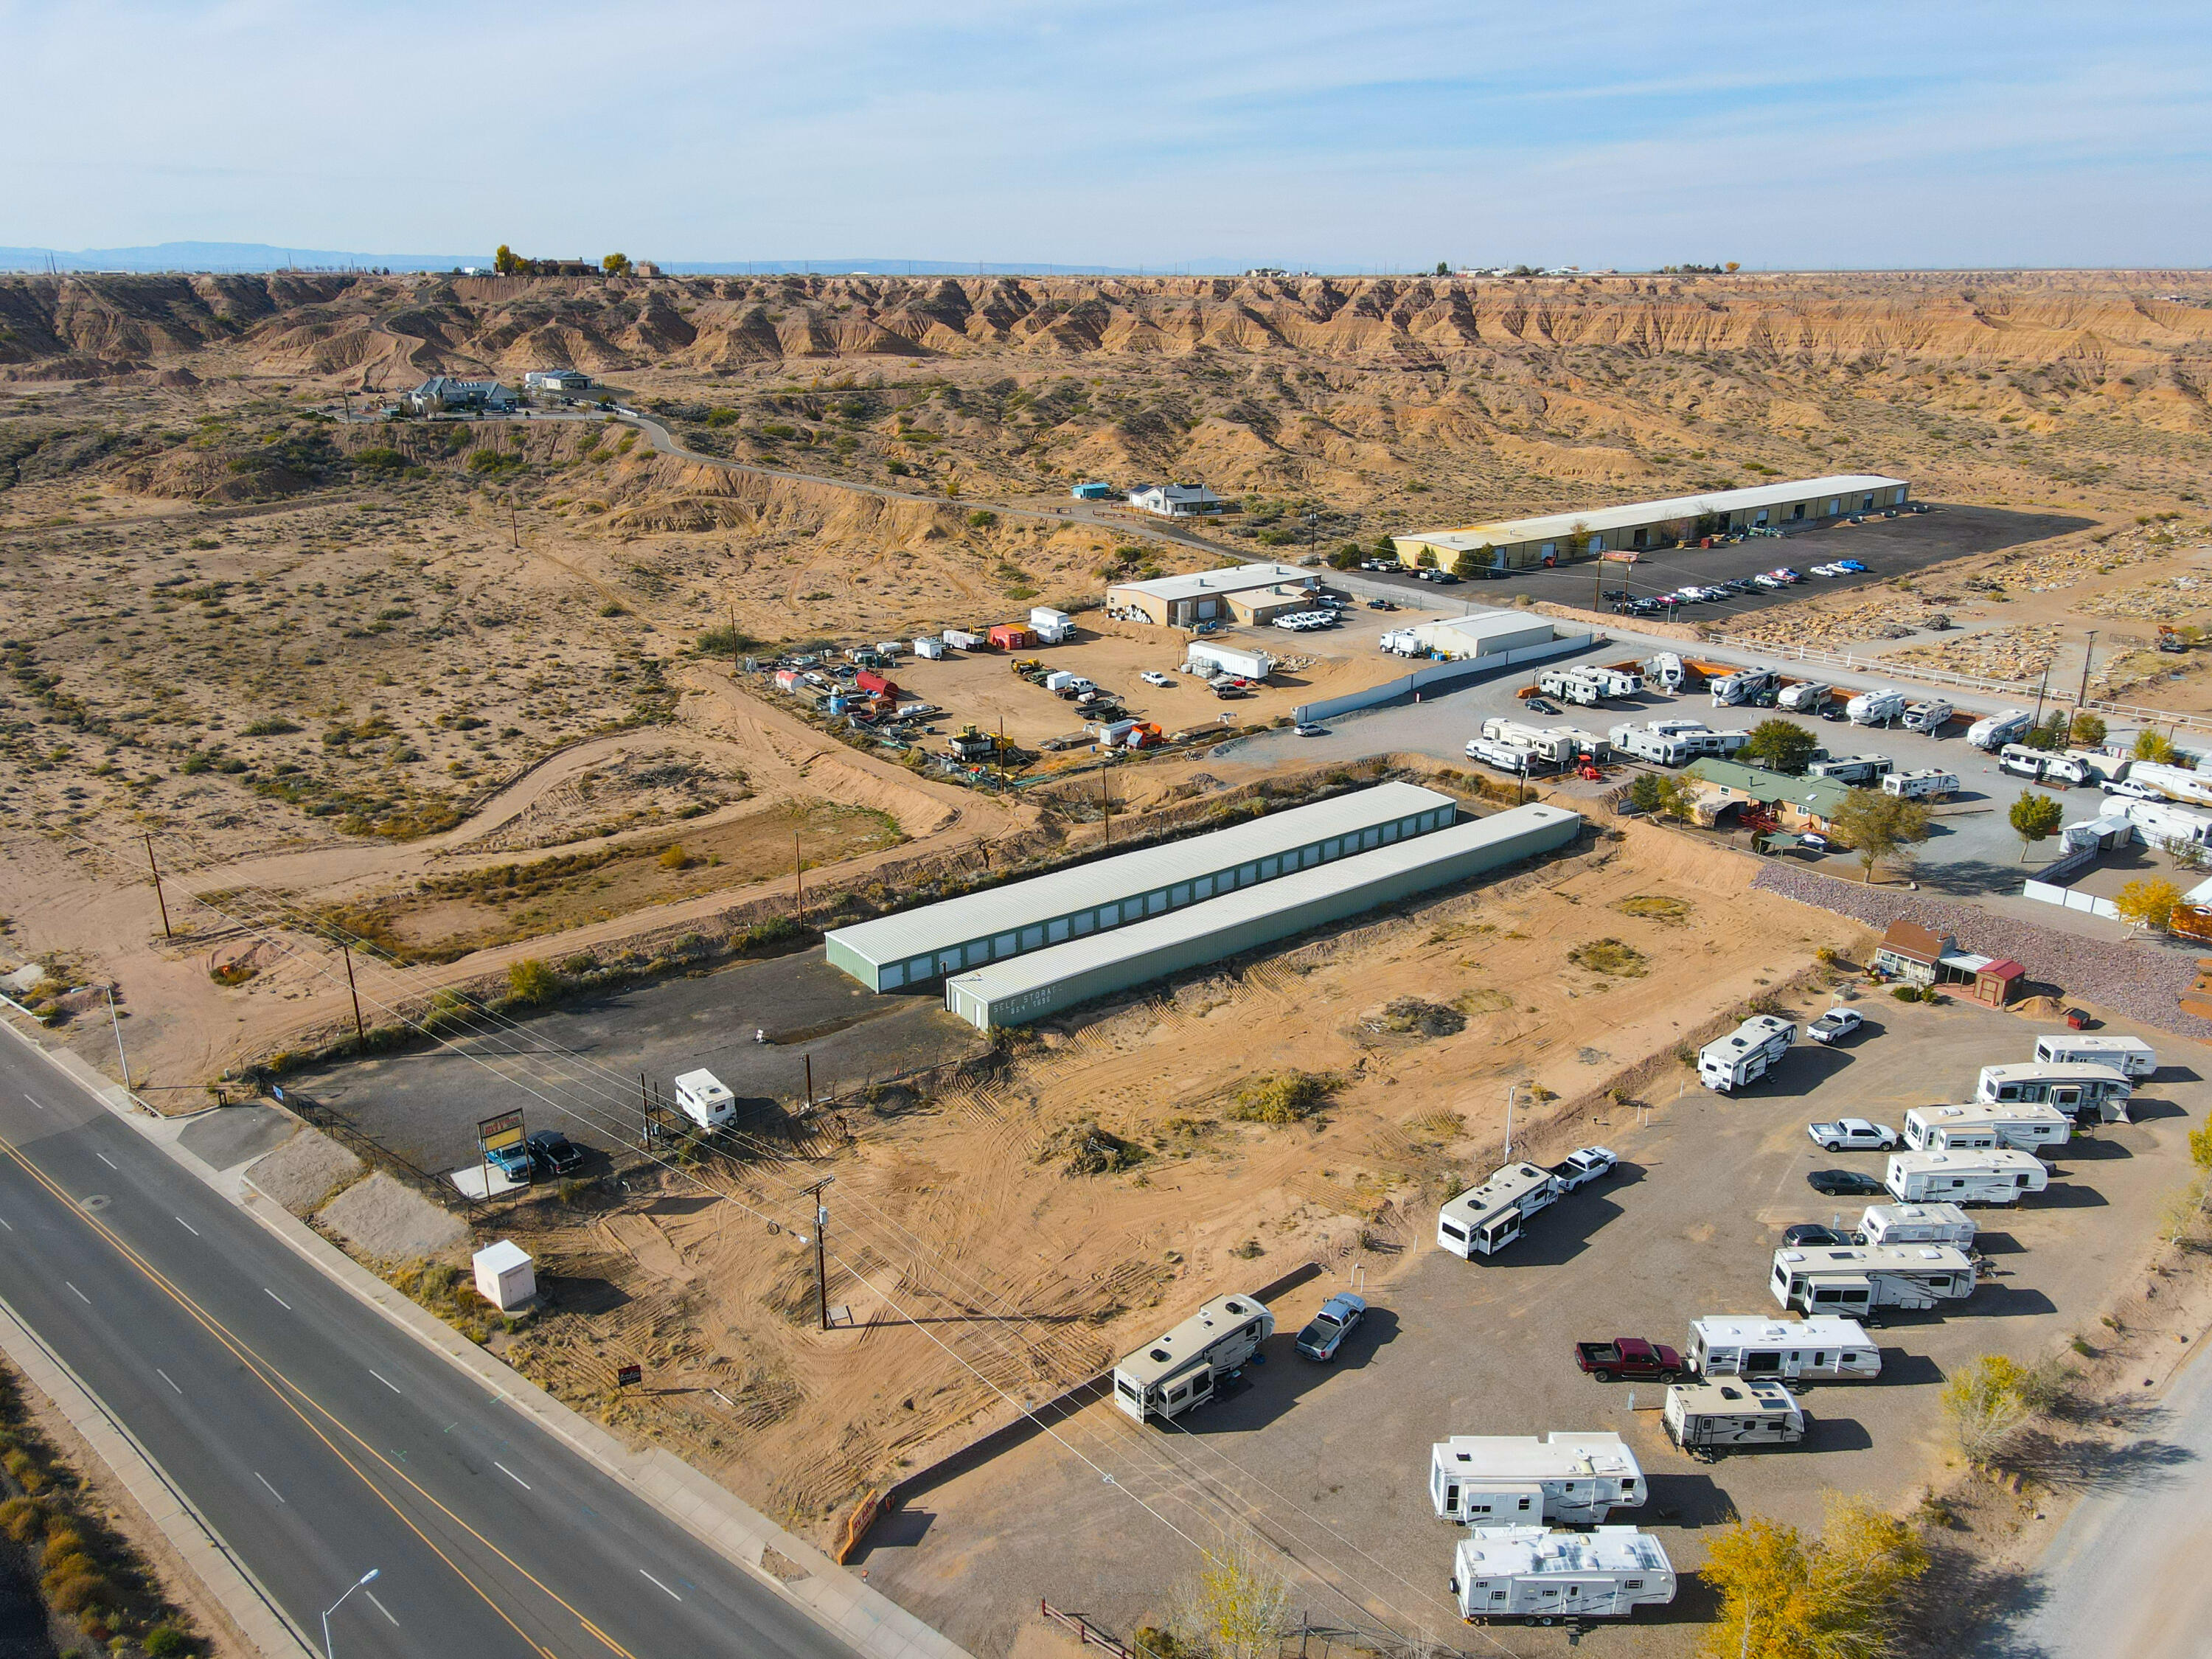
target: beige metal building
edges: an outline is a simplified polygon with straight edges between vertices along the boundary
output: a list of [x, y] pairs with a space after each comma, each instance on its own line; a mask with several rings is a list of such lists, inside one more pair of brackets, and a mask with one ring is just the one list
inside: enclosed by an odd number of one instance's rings
[[1106, 591], [1105, 605], [1109, 615], [1130, 620], [1146, 620], [1163, 625], [1189, 627], [1206, 622], [1265, 623], [1288, 611], [1310, 609], [1316, 579], [1311, 573], [1290, 566], [1264, 563], [1235, 566], [1186, 574], [1114, 584]]

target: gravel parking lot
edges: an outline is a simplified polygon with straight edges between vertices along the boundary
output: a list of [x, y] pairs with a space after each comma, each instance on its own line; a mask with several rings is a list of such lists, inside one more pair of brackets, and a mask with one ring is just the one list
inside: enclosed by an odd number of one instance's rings
[[[1425, 1489], [1430, 1445], [1448, 1434], [1615, 1429], [1630, 1439], [1650, 1478], [1651, 1503], [1627, 1519], [1658, 1530], [1680, 1571], [1699, 1564], [1705, 1533], [1734, 1510], [1816, 1524], [1824, 1488], [1865, 1492], [1890, 1504], [1927, 1480], [1938, 1456], [1936, 1388], [1955, 1366], [1984, 1351], [2036, 1358], [2086, 1331], [2147, 1240], [2159, 1197], [2184, 1179], [2186, 1128], [2203, 1113], [2205, 1084], [2185, 1064], [2146, 1085], [2139, 1122], [2108, 1127], [2068, 1149], [2050, 1192], [2019, 1212], [1979, 1211], [1990, 1274], [1969, 1303], [1945, 1317], [1905, 1314], [1878, 1330], [1886, 1369], [1879, 1383], [1814, 1388], [1805, 1400], [1815, 1428], [1807, 1445], [1698, 1464], [1670, 1449], [1657, 1423], [1658, 1389], [1593, 1382], [1573, 1367], [1573, 1341], [1639, 1334], [1680, 1346], [1691, 1317], [1727, 1312], [1777, 1314], [1765, 1280], [1783, 1226], [1856, 1218], [1860, 1204], [1820, 1197], [1803, 1179], [1815, 1167], [1881, 1168], [1877, 1153], [1822, 1153], [1803, 1133], [1807, 1121], [1850, 1114], [1898, 1124], [1906, 1106], [1967, 1096], [1978, 1065], [2027, 1056], [2034, 1028], [2017, 1018], [1966, 1005], [1930, 1008], [1863, 1002], [1870, 1029], [1836, 1052], [1800, 1043], [1770, 1084], [1731, 1098], [1666, 1085], [1646, 1127], [1627, 1110], [1589, 1132], [1622, 1154], [1617, 1177], [1562, 1200], [1495, 1262], [1464, 1263], [1417, 1238], [1401, 1258], [1370, 1257], [1372, 1313], [1334, 1367], [1313, 1366], [1291, 1352], [1295, 1329], [1345, 1278], [1318, 1277], [1277, 1302], [1278, 1330], [1241, 1392], [1194, 1413], [1188, 1429], [1138, 1426], [1100, 1400], [1004, 1454], [921, 1492], [878, 1527], [865, 1559], [872, 1581], [978, 1655], [998, 1655], [1041, 1595], [1125, 1632], [1158, 1612], [1227, 1516], [1243, 1516], [1308, 1566], [1297, 1598], [1318, 1623], [1347, 1623], [1364, 1607], [1468, 1652], [1563, 1652], [1560, 1632], [1460, 1627], [1445, 1590], [1454, 1531], [1431, 1516]], [[1600, 1630], [1583, 1645], [1619, 1654], [1687, 1654], [1704, 1604], [1693, 1582], [1668, 1615]], [[1162, 1321], [1208, 1295], [1243, 1285], [1187, 1285]], [[1255, 1284], [1294, 1264], [1255, 1261]], [[1491, 1167], [1502, 1149], [1485, 1148], [1465, 1161]], [[2151, 1034], [2173, 1060], [2183, 1045]]]

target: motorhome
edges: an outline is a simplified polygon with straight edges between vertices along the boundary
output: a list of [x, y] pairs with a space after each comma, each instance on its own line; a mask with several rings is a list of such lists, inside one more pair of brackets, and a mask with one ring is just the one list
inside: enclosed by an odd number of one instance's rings
[[2051, 1177], [2047, 1166], [2030, 1153], [2003, 1148], [1970, 1152], [1901, 1152], [1890, 1154], [1883, 1183], [1900, 1203], [1937, 1201], [1960, 1205], [2016, 1203], [2023, 1194], [2045, 1191]]
[[1218, 1380], [1243, 1367], [1274, 1329], [1274, 1316], [1264, 1304], [1249, 1295], [1231, 1294], [1211, 1299], [1187, 1321], [1115, 1364], [1113, 1392], [1117, 1407], [1140, 1422], [1149, 1418], [1171, 1419], [1213, 1397]]
[[1667, 1389], [1662, 1421], [1668, 1436], [1684, 1452], [1708, 1454], [1726, 1449], [1796, 1443], [1805, 1438], [1806, 1414], [1784, 1384], [1773, 1380], [1677, 1383]]
[[1465, 1622], [1512, 1618], [1546, 1626], [1595, 1618], [1626, 1618], [1639, 1606], [1665, 1606], [1674, 1599], [1677, 1578], [1659, 1540], [1631, 1527], [1601, 1527], [1587, 1533], [1550, 1531], [1540, 1526], [1474, 1528], [1456, 1546], [1450, 1587]]
[[1785, 685], [1778, 695], [1777, 706], [1783, 710], [1808, 714], [1817, 713], [1827, 704], [1832, 695], [1832, 688], [1828, 684], [1814, 681], [1801, 681]]
[[[1725, 757], [1741, 749], [1748, 739], [1748, 732], [1739, 731], [1717, 732], [1692, 722], [1669, 721], [1639, 726], [1630, 723], [1611, 728], [1607, 735], [1614, 750], [1628, 757], [1669, 767], [1679, 767], [1705, 756]], [[1662, 724], [1673, 729], [1660, 730]]]
[[1978, 1282], [1973, 1261], [1956, 1246], [1927, 1243], [1890, 1245], [1784, 1248], [1774, 1252], [1770, 1279], [1770, 1292], [1785, 1310], [1796, 1306], [1808, 1314], [1863, 1318], [1885, 1307], [1921, 1310], [1971, 1295]]
[[1480, 1185], [1444, 1202], [1440, 1207], [1437, 1241], [1439, 1248], [1466, 1259], [1494, 1254], [1519, 1237], [1528, 1219], [1553, 1202], [1565, 1190], [1559, 1179], [1544, 1168], [1529, 1163], [1515, 1163], [1497, 1171]]
[[691, 1121], [701, 1128], [714, 1129], [731, 1122], [735, 1115], [735, 1097], [732, 1091], [709, 1070], [701, 1069], [677, 1076], [673, 1080], [674, 1095], [678, 1107]]
[[1711, 701], [1714, 707], [1753, 704], [1778, 692], [1780, 676], [1771, 670], [1747, 669], [1714, 679], [1709, 684]]
[[1706, 1087], [1723, 1094], [1758, 1080], [1788, 1052], [1796, 1036], [1796, 1024], [1778, 1016], [1760, 1015], [1746, 1020], [1735, 1031], [1705, 1045], [1698, 1053], [1697, 1073]]
[[2151, 1045], [2138, 1037], [2097, 1033], [2065, 1032], [2038, 1035], [2034, 1046], [2034, 1061], [2040, 1065], [2088, 1064], [2110, 1067], [2132, 1081], [2151, 1077], [2158, 1068], [2157, 1055]]
[[1907, 704], [1900, 720], [1905, 728], [1929, 735], [1938, 735], [1954, 716], [1954, 709], [1951, 704], [1939, 699], [1929, 699], [1926, 701]]
[[1893, 773], [1880, 778], [1882, 793], [1907, 799], [1925, 800], [1942, 800], [1955, 793], [1961, 785], [1956, 775], [1938, 769], [1928, 769], [1901, 774]]
[[1949, 1244], [1965, 1251], [1972, 1249], [1978, 1231], [1975, 1223], [1959, 1206], [1947, 1203], [1870, 1206], [1863, 1212], [1857, 1232], [1869, 1244], [1917, 1243]]
[[2127, 781], [2152, 789], [2172, 799], [2198, 805], [2212, 805], [2212, 773], [2202, 773], [2168, 764], [2137, 761], [2129, 769]]
[[1760, 1316], [1718, 1316], [1691, 1322], [1686, 1357], [1705, 1380], [1727, 1376], [1812, 1381], [1870, 1380], [1881, 1375], [1881, 1352], [1859, 1323], [1848, 1318], [1823, 1316], [1788, 1322]]
[[1893, 771], [1893, 763], [1889, 757], [1878, 755], [1855, 755], [1814, 760], [1806, 768], [1809, 775], [1828, 779], [1843, 784], [1864, 787], [1874, 784]]
[[2134, 1085], [2113, 1066], [2077, 1063], [2028, 1063], [1984, 1066], [1978, 1075], [1975, 1100], [1999, 1103], [2042, 1102], [2073, 1116], [2078, 1124], [2086, 1119], [2106, 1122], [2130, 1122], [2130, 1103]]
[[2071, 1116], [2045, 1103], [1975, 1103], [1912, 1108], [1905, 1114], [1903, 1137], [1907, 1148], [1917, 1151], [1969, 1151], [2005, 1147], [2033, 1152], [2046, 1147], [2063, 1146], [2071, 1138], [2075, 1126]]
[[2006, 709], [1972, 722], [1966, 732], [1966, 741], [1974, 747], [1994, 753], [2008, 744], [2016, 743], [2034, 726], [2034, 715], [2031, 710], [2015, 708]]
[[1680, 655], [1670, 653], [1660, 653], [1644, 664], [1645, 677], [1661, 690], [1668, 693], [1678, 691], [1686, 681], [1687, 671]]
[[2129, 799], [2112, 803], [2147, 845], [2163, 848], [2173, 842], [2199, 848], [2212, 846], [2212, 817], [2171, 801]]
[[1846, 715], [1852, 723], [1865, 726], [1877, 726], [1893, 723], [1904, 714], [1907, 700], [1902, 692], [1894, 689], [1883, 689], [1862, 693], [1851, 697], [1846, 704]]
[[1553, 1432], [1547, 1437], [1456, 1436], [1433, 1446], [1430, 1488], [1434, 1513], [1440, 1518], [1471, 1525], [1531, 1523], [1589, 1524], [1605, 1521], [1615, 1508], [1639, 1508], [1647, 1500], [1647, 1488], [1637, 1457], [1617, 1432]]
[[1606, 694], [1601, 684], [1583, 670], [1577, 668], [1545, 670], [1538, 678], [1538, 689], [1543, 695], [1558, 698], [1564, 702], [1582, 706], [1594, 706], [1604, 700]]

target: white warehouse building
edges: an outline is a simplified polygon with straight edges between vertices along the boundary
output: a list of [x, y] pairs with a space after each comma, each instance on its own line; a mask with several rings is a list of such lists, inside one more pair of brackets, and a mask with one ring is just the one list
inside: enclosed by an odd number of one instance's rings
[[831, 931], [824, 936], [827, 961], [874, 991], [893, 990], [1112, 930], [1355, 854], [1446, 829], [1458, 821], [1457, 802], [1441, 792], [1401, 782], [1389, 782], [1313, 804], [1279, 811], [1236, 826], [1097, 860]]
[[982, 1030], [1028, 1023], [1070, 1006], [1223, 958], [1573, 842], [1583, 825], [1579, 813], [1547, 805], [1528, 805], [1345, 856], [1332, 863], [1233, 891], [1110, 933], [1098, 933], [945, 980], [947, 1009]]

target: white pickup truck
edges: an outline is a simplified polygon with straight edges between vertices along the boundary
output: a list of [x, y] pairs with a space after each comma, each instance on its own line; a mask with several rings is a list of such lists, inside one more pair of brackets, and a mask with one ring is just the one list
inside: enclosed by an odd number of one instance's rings
[[1618, 1163], [1617, 1155], [1601, 1146], [1579, 1149], [1560, 1163], [1550, 1166], [1550, 1172], [1564, 1191], [1571, 1191], [1613, 1173]]

